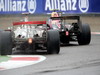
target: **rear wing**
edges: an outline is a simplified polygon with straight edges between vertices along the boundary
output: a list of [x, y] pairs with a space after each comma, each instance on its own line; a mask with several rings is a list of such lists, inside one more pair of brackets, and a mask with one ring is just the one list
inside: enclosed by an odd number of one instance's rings
[[61, 16], [59, 17], [50, 17], [50, 19], [55, 20], [80, 20], [80, 17], [78, 16]]
[[36, 24], [46, 24], [46, 21], [30, 21], [26, 22], [13, 22], [13, 26], [20, 25], [26, 25], [29, 24], [27, 25]]

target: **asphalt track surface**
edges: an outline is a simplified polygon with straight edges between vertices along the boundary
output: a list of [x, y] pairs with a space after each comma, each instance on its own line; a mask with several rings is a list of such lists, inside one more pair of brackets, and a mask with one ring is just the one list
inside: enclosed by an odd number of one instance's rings
[[[42, 55], [46, 57], [46, 61], [45, 59], [44, 61], [37, 64], [24, 67], [12, 69], [0, 71], [0, 75], [100, 75], [100, 34], [95, 34], [93, 35], [92, 36], [92, 37], [90, 45], [79, 46], [77, 42], [71, 42], [70, 45], [66, 46], [61, 46], [61, 49], [60, 54], [56, 55], [57, 54], [53, 55], [47, 55], [46, 52], [39, 52], [35, 54], [29, 54], [21, 53], [20, 51], [18, 52], [13, 52], [13, 55]], [[100, 17], [82, 17], [82, 19], [84, 23], [88, 23], [90, 25], [92, 32], [100, 32]], [[19, 17], [15, 18], [8, 16], [10, 18], [4, 17], [0, 17], [0, 29], [4, 29], [8, 27], [9, 26], [11, 26], [11, 23], [14, 21], [19, 21], [20, 18]], [[31, 20], [40, 20], [37, 18], [31, 18]], [[48, 18], [43, 17], [45, 18], [44, 20]], [[42, 17], [41, 19], [43, 19]]]
[[[32, 55], [42, 55], [46, 57], [46, 61], [45, 59], [44, 61], [34, 65], [24, 67], [13, 69], [8, 70], [0, 71], [0, 75], [100, 75], [100, 35], [92, 35], [92, 37], [90, 45], [79, 46], [77, 43], [78, 42], [70, 42], [70, 45], [66, 46], [61, 46], [61, 49], [60, 54], [56, 55], [58, 54], [51, 55], [47, 55], [46, 52], [38, 52], [35, 54]], [[19, 52], [15, 52], [14, 55], [20, 55], [21, 53]], [[25, 56], [26, 54], [23, 53]]]

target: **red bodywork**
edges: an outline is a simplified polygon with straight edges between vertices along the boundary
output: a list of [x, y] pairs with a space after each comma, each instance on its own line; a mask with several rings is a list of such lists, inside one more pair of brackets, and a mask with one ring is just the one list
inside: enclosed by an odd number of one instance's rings
[[26, 22], [13, 22], [13, 26], [25, 24], [25, 25], [28, 24], [46, 24], [46, 21], [30, 21]]

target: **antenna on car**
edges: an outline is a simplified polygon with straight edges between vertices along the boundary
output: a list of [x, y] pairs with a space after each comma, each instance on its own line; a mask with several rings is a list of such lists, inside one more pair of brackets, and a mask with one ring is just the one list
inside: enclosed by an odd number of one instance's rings
[[28, 15], [31, 13], [28, 12], [23, 13], [21, 14], [26, 16], [24, 17], [23, 21], [25, 22], [28, 22], [29, 20]]

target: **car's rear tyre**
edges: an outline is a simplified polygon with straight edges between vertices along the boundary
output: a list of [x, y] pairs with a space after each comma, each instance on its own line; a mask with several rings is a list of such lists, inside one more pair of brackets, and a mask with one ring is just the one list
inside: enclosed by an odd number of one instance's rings
[[81, 45], [88, 45], [90, 43], [91, 39], [91, 32], [90, 28], [88, 24], [81, 24], [80, 28], [81, 26], [81, 29], [80, 34], [79, 32], [77, 39], [78, 37], [78, 44]]
[[9, 31], [0, 31], [0, 47], [1, 55], [11, 55], [12, 53], [12, 41], [11, 32]]
[[2, 30], [0, 28], [0, 56], [1, 54], [1, 43], [2, 45], [1, 40], [2, 40], [1, 37]]
[[55, 30], [48, 30], [47, 35], [47, 53], [50, 54], [59, 54], [60, 50], [60, 41], [59, 32]]

